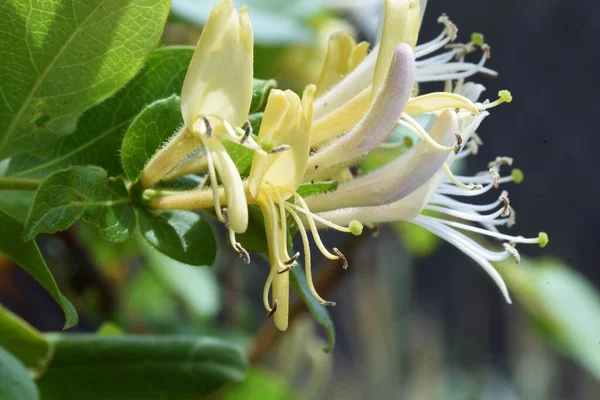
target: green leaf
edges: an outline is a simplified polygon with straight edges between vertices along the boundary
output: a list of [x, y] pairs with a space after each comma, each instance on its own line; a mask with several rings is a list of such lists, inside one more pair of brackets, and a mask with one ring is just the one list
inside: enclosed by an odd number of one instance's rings
[[65, 316], [65, 329], [72, 327], [78, 322], [78, 317], [74, 307], [60, 292], [58, 287], [35, 242], [31, 241], [25, 242], [22, 237], [23, 227], [20, 223], [9, 215], [0, 210], [0, 251], [24, 269], [44, 287], [61, 307]]
[[168, 139], [174, 135], [183, 124], [180, 106], [180, 98], [173, 94], [171, 97], [159, 100], [153, 103], [143, 110], [134, 120], [124, 137], [121, 152], [121, 158], [124, 170], [127, 176], [132, 182], [136, 182], [140, 177], [145, 166], [152, 157], [163, 145]]
[[36, 386], [31, 376], [23, 364], [11, 354], [0, 346], [0, 399], [13, 400], [34, 400], [39, 399], [39, 394]]
[[303, 300], [315, 319], [326, 331], [328, 338], [328, 346], [323, 350], [327, 353], [331, 352], [335, 344], [335, 327], [328, 311], [310, 292], [304, 272], [300, 265], [296, 268], [290, 270], [290, 280], [295, 290]]
[[7, 350], [17, 358], [28, 368], [38, 373], [44, 369], [50, 358], [50, 345], [40, 332], [33, 328], [26, 322], [2, 306], [0, 304], [0, 346]]
[[538, 328], [542, 328], [544, 336], [559, 350], [573, 358], [597, 378], [600, 379], [600, 352], [596, 350], [600, 345], [600, 295], [593, 285], [577, 272], [553, 261], [534, 261], [523, 260], [519, 266], [504, 263], [497, 266], [511, 292], [532, 316]]
[[119, 175], [123, 172], [119, 156], [123, 135], [135, 117], [150, 103], [180, 92], [193, 51], [192, 47], [164, 47], [156, 50], [151, 53], [142, 71], [115, 95], [84, 113], [79, 121], [76, 133], [62, 139], [50, 148], [42, 155], [20, 155], [12, 158], [7, 175], [45, 177], [50, 173], [74, 165], [98, 165], [107, 170], [110, 176]]
[[255, 113], [263, 110], [266, 105], [268, 97], [270, 90], [277, 87], [277, 82], [273, 80], [266, 80], [254, 79], [253, 86], [253, 91], [252, 100], [250, 108], [250, 114]]
[[40, 233], [52, 233], [65, 230], [79, 219], [87, 223], [93, 224], [98, 228], [105, 239], [115, 242], [123, 241], [132, 233], [136, 226], [135, 212], [129, 201], [128, 193], [124, 183], [121, 179], [108, 179], [106, 171], [98, 167], [73, 167], [66, 170], [57, 172], [45, 179], [36, 192], [31, 210], [25, 225], [24, 235], [26, 239], [31, 239]]
[[338, 182], [334, 181], [323, 181], [325, 182], [305, 183], [300, 185], [297, 190], [298, 194], [303, 197], [307, 197], [313, 195], [321, 194], [336, 190], [338, 186]]
[[50, 138], [73, 132], [78, 118], [87, 109], [111, 95], [133, 77], [143, 64], [148, 54], [158, 43], [169, 9], [169, 0], [122, 0], [117, 2], [106, 0], [6, 0], [0, 6], [0, 30], [5, 38], [0, 49], [0, 58], [4, 61], [0, 66], [1, 97], [3, 105], [0, 109], [0, 159], [14, 154], [37, 149]]
[[59, 400], [81, 399], [84, 392], [86, 400], [124, 399], [131, 400], [138, 399], [142, 400], [192, 399], [207, 395], [225, 384], [243, 380], [247, 366], [241, 349], [223, 340], [204, 337], [174, 336], [137, 336], [129, 335], [106, 337], [91, 335], [56, 335], [51, 337], [55, 350], [55, 354], [46, 372], [38, 382], [44, 400]]
[[156, 249], [162, 253], [176, 260], [185, 264], [199, 266], [209, 266], [214, 263], [216, 255], [216, 243], [210, 227], [197, 213], [186, 211], [152, 211], [140, 209], [138, 214], [140, 230], [147, 241]]

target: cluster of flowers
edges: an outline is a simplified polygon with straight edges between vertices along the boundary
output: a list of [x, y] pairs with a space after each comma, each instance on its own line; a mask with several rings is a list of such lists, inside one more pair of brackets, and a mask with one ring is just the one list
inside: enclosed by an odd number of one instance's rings
[[[439, 17], [444, 30], [435, 40], [416, 45], [423, 12], [418, 0], [385, 0], [385, 12], [379, 43], [369, 52], [369, 43], [356, 43], [350, 35], [340, 34], [332, 36], [318, 82], [306, 87], [301, 97], [291, 90], [270, 90], [259, 133], [255, 135], [247, 121], [253, 93], [253, 34], [246, 7], [242, 7], [238, 16], [231, 0], [218, 0], [206, 24], [187, 73], [181, 95], [181, 106], [185, 126], [149, 163], [142, 178], [142, 186], [150, 187], [161, 179], [191, 153], [201, 147], [201, 161], [211, 186], [156, 200], [155, 206], [161, 208], [213, 209], [218, 219], [228, 227], [231, 245], [248, 262], [249, 255], [235, 237], [247, 230], [249, 218], [248, 204], [257, 204], [263, 213], [271, 268], [264, 290], [264, 305], [279, 329], [286, 330], [288, 325], [289, 270], [295, 266], [301, 253], [290, 254], [288, 239], [288, 215], [294, 221], [302, 239], [307, 280], [313, 295], [325, 305], [334, 305], [319, 296], [312, 282], [308, 230], [324, 257], [346, 263], [344, 256], [334, 247], [330, 252], [321, 241], [318, 229], [327, 228], [359, 235], [365, 225], [404, 220], [423, 227], [454, 245], [478, 263], [495, 281], [509, 303], [510, 298], [503, 280], [491, 263], [512, 257], [519, 262], [518, 243], [537, 243], [545, 247], [548, 239], [544, 232], [534, 239], [500, 233], [498, 227], [514, 225], [514, 212], [505, 191], [491, 204], [472, 204], [469, 200], [511, 181], [519, 183], [523, 176], [517, 169], [507, 176], [500, 175], [500, 166], [512, 164], [511, 158], [499, 157], [488, 165], [488, 171], [474, 176], [455, 176], [451, 170], [452, 162], [476, 153], [481, 142], [476, 132], [491, 108], [511, 100], [510, 92], [502, 91], [495, 102], [478, 101], [485, 87], [464, 80], [477, 73], [496, 75], [483, 65], [491, 54], [481, 35], [474, 34], [468, 44], [453, 44], [458, 30], [446, 16]], [[421, 139], [398, 157], [375, 171], [364, 174], [351, 167], [378, 147], [402, 146], [404, 142], [391, 142], [390, 135], [398, 125], [408, 129]], [[233, 141], [252, 150], [254, 155], [248, 179], [242, 179], [223, 141]], [[336, 190], [303, 198], [296, 192], [301, 183], [332, 179], [341, 182]], [[445, 92], [418, 94], [419, 82], [445, 81]], [[472, 233], [503, 241], [503, 251], [491, 250], [474, 240]], [[479, 64], [466, 62], [465, 55], [479, 50], [482, 55]], [[430, 123], [421, 125], [414, 117], [428, 115]]]

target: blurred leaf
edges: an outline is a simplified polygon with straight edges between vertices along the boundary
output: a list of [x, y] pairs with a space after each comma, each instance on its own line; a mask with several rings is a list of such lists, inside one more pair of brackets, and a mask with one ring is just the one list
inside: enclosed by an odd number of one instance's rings
[[505, 263], [498, 265], [498, 270], [506, 281], [509, 289], [532, 316], [538, 327], [543, 327], [543, 332], [554, 346], [577, 361], [593, 375], [600, 380], [600, 294], [584, 277], [577, 272], [553, 261], [541, 261], [523, 260], [519, 266]]
[[72, 327], [78, 322], [78, 317], [74, 307], [60, 292], [58, 287], [35, 242], [31, 241], [25, 242], [23, 239], [23, 226], [16, 220], [9, 215], [0, 210], [0, 251], [20, 266], [26, 271], [44, 287], [61, 307], [65, 317], [65, 329]]
[[119, 155], [123, 136], [133, 119], [150, 103], [180, 92], [187, 69], [193, 53], [193, 47], [163, 47], [152, 51], [142, 71], [115, 95], [84, 113], [78, 124], [76, 133], [63, 138], [45, 151], [44, 155], [23, 154], [11, 159], [8, 175], [45, 177], [51, 172], [73, 165], [98, 165], [107, 170], [111, 177], [123, 173]]
[[295, 398], [292, 391], [285, 380], [281, 377], [267, 371], [255, 368], [248, 371], [246, 379], [241, 383], [234, 386], [223, 395], [223, 400], [289, 400]]
[[338, 182], [334, 181], [323, 181], [325, 182], [305, 183], [300, 185], [297, 190], [298, 194], [303, 197], [307, 197], [313, 195], [321, 194], [336, 190], [338, 186]]
[[55, 348], [55, 354], [46, 372], [37, 383], [44, 400], [61, 399], [59, 400], [81, 399], [84, 392], [86, 400], [124, 399], [133, 400], [172, 399], [176, 400], [197, 398], [209, 394], [223, 385], [228, 383], [241, 381], [244, 377], [247, 364], [240, 348], [220, 339], [204, 337], [174, 336], [136, 336], [132, 335], [112, 336], [82, 335], [48, 335]]
[[119, 336], [124, 334], [125, 333], [122, 328], [118, 325], [112, 322], [108, 321], [109, 322], [105, 322], [97, 329], [97, 334], [101, 336]]
[[216, 243], [210, 227], [197, 213], [186, 211], [159, 211], [139, 210], [138, 214], [140, 230], [147, 241], [158, 251], [180, 262], [190, 265], [201, 266], [209, 266], [213, 264], [216, 256]]
[[74, 131], [77, 120], [83, 111], [111, 95], [133, 77], [142, 65], [148, 54], [158, 43], [169, 9], [169, 0], [124, 0], [117, 2], [90, 0], [73, 1], [53, 0], [34, 2], [27, 0], [7, 0], [0, 5], [0, 32], [10, 33], [10, 38], [1, 42], [0, 56], [5, 62], [0, 67], [1, 96], [5, 105], [0, 110], [0, 159], [37, 148], [42, 150], [40, 141]]
[[425, 257], [431, 255], [439, 248], [441, 241], [439, 237], [425, 229], [419, 226], [404, 222], [397, 222], [390, 225], [394, 228], [394, 229], [399, 239], [410, 254], [415, 257]]
[[177, 95], [173, 95], [165, 99], [158, 100], [147, 107], [136, 117], [127, 131], [124, 138], [120, 153], [124, 171], [129, 179], [134, 183], [141, 177], [144, 167], [152, 157], [163, 145], [168, 139], [174, 135], [183, 124], [180, 106], [180, 99]]
[[50, 357], [50, 345], [40, 333], [19, 317], [0, 305], [0, 346], [8, 351], [17, 358], [28, 368], [37, 373], [44, 369]]
[[247, 251], [252, 252], [260, 253], [268, 251], [266, 236], [264, 225], [264, 218], [259, 206], [254, 204], [248, 205], [249, 217], [249, 222], [247, 230], [241, 234], [237, 234], [236, 238]]
[[124, 183], [121, 179], [108, 179], [106, 171], [98, 167], [73, 167], [63, 171], [56, 172], [44, 180], [36, 192], [33, 205], [25, 225], [25, 239], [31, 239], [40, 233], [53, 233], [67, 229], [80, 218], [85, 222], [95, 225], [105, 239], [115, 242], [123, 241], [132, 233], [136, 226], [135, 212], [129, 201], [128, 193]]
[[204, 318], [215, 316], [220, 311], [220, 299], [219, 286], [214, 272], [211, 268], [205, 267], [194, 267], [182, 264], [158, 252], [146, 245], [141, 248], [146, 254], [146, 265], [148, 269], [164, 288], [168, 290], [171, 295], [177, 298], [197, 317]]
[[334, 326], [328, 310], [312, 295], [309, 289], [304, 272], [300, 265], [296, 268], [290, 270], [290, 280], [292, 285], [296, 291], [303, 300], [315, 319], [326, 331], [328, 338], [328, 346], [324, 350], [327, 354], [332, 351], [335, 344], [335, 328]]
[[263, 112], [257, 112], [249, 115], [248, 119], [252, 127], [254, 134], [257, 135], [260, 130], [260, 128], [264, 114]]
[[[313, 41], [313, 34], [304, 21], [322, 9], [322, 0], [289, 0], [285, 1], [275, 0], [245, 0], [247, 1], [236, 1], [238, 8], [241, 3], [248, 5], [250, 12], [250, 18], [253, 29], [255, 42], [263, 44], [284, 44], [302, 42], [308, 43]], [[205, 2], [194, 0], [172, 0], [172, 13], [184, 19], [199, 25], [203, 25], [207, 19], [214, 4], [213, 2]]]
[[165, 287], [165, 286], [151, 270], [144, 268], [129, 281], [126, 287], [124, 295], [124, 304], [126, 304], [128, 309], [132, 310], [134, 315], [139, 315], [152, 332], [165, 333], [171, 333], [176, 332], [182, 320], [179, 310], [179, 306]]
[[268, 97], [270, 90], [277, 87], [276, 81], [272, 80], [268, 80], [254, 79], [253, 85], [253, 89], [252, 100], [250, 108], [250, 113], [256, 113], [263, 110], [266, 105]]
[[39, 399], [39, 393], [33, 380], [26, 368], [19, 360], [0, 346], [0, 399], [13, 400], [34, 400]]

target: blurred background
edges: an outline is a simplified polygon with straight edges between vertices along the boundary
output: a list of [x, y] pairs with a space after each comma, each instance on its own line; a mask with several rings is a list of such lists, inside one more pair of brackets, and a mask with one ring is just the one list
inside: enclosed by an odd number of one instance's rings
[[[250, 345], [252, 366], [246, 382], [219, 395], [231, 399], [600, 399], [600, 270], [597, 256], [600, 194], [594, 183], [598, 176], [600, 139], [592, 122], [599, 103], [595, 89], [600, 87], [595, 61], [600, 26], [596, 21], [600, 6], [597, 1], [518, 0], [430, 0], [420, 35], [421, 41], [433, 39], [442, 30], [436, 19], [445, 12], [459, 28], [458, 41], [468, 42], [471, 32], [482, 32], [493, 51], [488, 66], [501, 74], [495, 80], [478, 75], [471, 79], [487, 86], [487, 97], [494, 99], [499, 89], [511, 89], [515, 101], [496, 109], [479, 130], [485, 145], [464, 167], [470, 172], [480, 171], [497, 156], [511, 156], [525, 173], [525, 182], [507, 187], [519, 219], [514, 231], [530, 237], [544, 230], [550, 235], [550, 245], [542, 250], [532, 246], [519, 248], [526, 258], [521, 265], [507, 264], [499, 267], [516, 302], [508, 306], [491, 280], [476, 264], [453, 247], [409, 225], [384, 226], [355, 240], [332, 234], [323, 240], [338, 245], [351, 261], [348, 272], [323, 262], [317, 265], [317, 286], [339, 305], [331, 310], [338, 340], [331, 356], [322, 352], [327, 343], [322, 328], [300, 307], [288, 333], [279, 337], [267, 322], [259, 299], [267, 272], [265, 265], [244, 265], [224, 245], [214, 268], [190, 268], [171, 261], [134, 239], [119, 245], [104, 243], [89, 226], [79, 225], [62, 234], [40, 238], [39, 244], [60, 286], [80, 311], [81, 323], [74, 330], [95, 331], [108, 320], [130, 333], [206, 333], [234, 338]], [[256, 78], [277, 78], [280, 87], [299, 88], [316, 79], [329, 34], [341, 30], [354, 33], [358, 39], [374, 41], [381, 12], [380, 0], [248, 0], [256, 41]], [[60, 330], [64, 321], [60, 309], [28, 275], [0, 257], [0, 301], [42, 331]], [[172, 13], [163, 38], [163, 44], [195, 44], [213, 1], [173, 0]]]

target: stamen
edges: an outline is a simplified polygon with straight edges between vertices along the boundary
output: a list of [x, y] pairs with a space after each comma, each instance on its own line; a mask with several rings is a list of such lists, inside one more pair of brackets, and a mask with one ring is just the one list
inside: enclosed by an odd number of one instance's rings
[[494, 185], [494, 188], [498, 189], [500, 184], [500, 175], [499, 171], [497, 167], [493, 167], [489, 169], [489, 172], [492, 177]]
[[285, 265], [294, 265], [294, 267], [297, 263], [296, 262], [299, 258], [300, 257], [300, 253], [298, 252], [296, 252], [291, 258], [284, 262]]
[[509, 157], [496, 157], [496, 159], [488, 164], [488, 168], [492, 168], [499, 167], [503, 165], [506, 165], [511, 166], [513, 162], [513, 158]]
[[511, 207], [510, 208], [510, 214], [506, 222], [506, 227], [510, 228], [516, 224], [516, 214], [515, 210]]
[[480, 107], [481, 110], [486, 110], [497, 106], [504, 103], [508, 103], [512, 102], [513, 98], [511, 92], [507, 90], [502, 90], [498, 93], [499, 99], [491, 103], [486, 104], [482, 104]]
[[268, 153], [273, 154], [274, 154], [289, 150], [291, 146], [284, 144], [274, 148]]
[[212, 137], [213, 130], [211, 125], [208, 119], [205, 115], [202, 115], [201, 118], [204, 123], [205, 127], [205, 135], [210, 138], [211, 137]]
[[327, 307], [332, 307], [336, 306], [336, 303], [332, 301], [325, 301], [321, 302], [321, 305]]
[[[218, 187], [214, 162], [211, 151], [209, 149], [207, 140], [202, 135], [198, 135], [200, 139], [205, 150], [206, 159], [208, 167], [211, 189], [212, 190], [214, 207], [217, 218], [220, 222], [225, 223], [226, 221], [222, 213], [220, 203], [220, 197]], [[205, 124], [207, 132], [210, 131], [212, 134], [212, 129], [206, 117], [201, 117]]]
[[239, 257], [243, 260], [245, 264], [250, 264], [251, 261], [250, 256], [246, 249], [245, 250], [241, 244], [242, 243], [237, 242], [235, 238], [235, 233], [233, 230], [229, 229], [229, 239], [232, 246], [239, 254]]
[[398, 122], [401, 125], [406, 127], [410, 129], [414, 132], [423, 140], [430, 145], [435, 149], [439, 151], [446, 152], [455, 152], [457, 146], [446, 146], [442, 145], [436, 141], [422, 128], [420, 124], [406, 113], [402, 113], [401, 118]]
[[268, 318], [270, 318], [277, 310], [278, 306], [278, 302], [279, 301], [275, 300], [273, 306], [268, 312], [266, 316]]
[[297, 214], [293, 209], [288, 208], [289, 213], [295, 221], [301, 236], [302, 241], [304, 249], [305, 259], [305, 273], [307, 281], [308, 286], [311, 293], [318, 301], [322, 303], [328, 302], [322, 298], [316, 291], [312, 277], [311, 258], [310, 245], [307, 232], [300, 218]]
[[333, 250], [338, 256], [342, 261], [342, 266], [344, 269], [348, 269], [348, 262], [346, 258], [343, 254], [339, 249], [334, 247]]
[[501, 216], [504, 217], [509, 217], [511, 214], [512, 208], [510, 205], [510, 201], [508, 196], [508, 192], [505, 191], [501, 193], [500, 199], [503, 203], [502, 213]]
[[459, 154], [461, 149], [462, 143], [463, 145], [463, 140], [459, 132], [457, 132], [456, 134], [455, 132], [456, 141], [454, 153], [457, 154]]
[[516, 264], [519, 264], [521, 260], [520, 254], [519, 253], [513, 245], [506, 243], [504, 243], [503, 246], [506, 251], [512, 255]]
[[240, 140], [240, 144], [244, 144], [249, 137], [253, 134], [253, 129], [251, 124], [249, 120], [247, 120], [246, 123], [247, 128], [244, 129], [244, 133], [241, 139]]
[[476, 184], [471, 183], [467, 185], [462, 182], [455, 177], [448, 164], [444, 162], [443, 167], [444, 171], [449, 179], [453, 183], [458, 187], [467, 190], [479, 190], [483, 189], [483, 186], [479, 184], [475, 185]]

